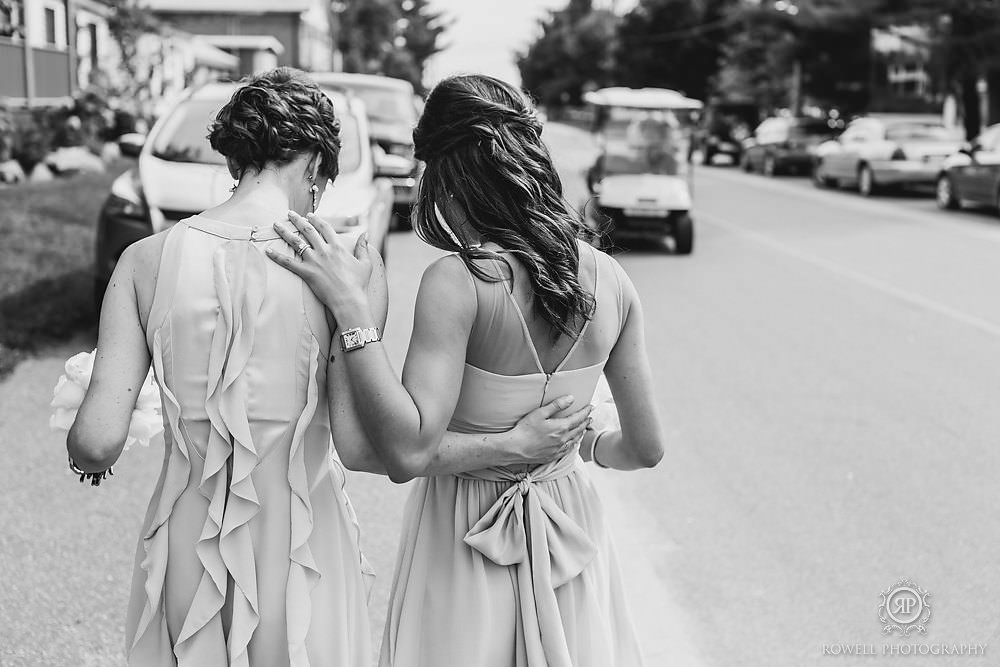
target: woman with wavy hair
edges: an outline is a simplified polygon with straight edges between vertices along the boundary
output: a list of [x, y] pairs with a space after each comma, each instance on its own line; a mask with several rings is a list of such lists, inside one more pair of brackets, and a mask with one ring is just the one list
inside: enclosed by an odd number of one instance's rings
[[[517, 89], [488, 76], [468, 75], [446, 79], [433, 88], [414, 134], [417, 156], [426, 162], [413, 222], [422, 240], [450, 253], [428, 267], [419, 286], [411, 341], [400, 383], [381, 345], [367, 289], [373, 266], [362, 246], [352, 254], [339, 245], [328, 223], [295, 215], [275, 229], [290, 243], [309, 242], [299, 261], [275, 253], [274, 260], [302, 277], [336, 318], [342, 344], [330, 371], [352, 387], [332, 419], [335, 438], [359, 448], [351, 458], [370, 470], [384, 469], [395, 482], [421, 477], [410, 495], [381, 655], [382, 667], [633, 667], [642, 661], [625, 603], [614, 550], [598, 495], [582, 462], [625, 470], [655, 466], [664, 453], [644, 341], [642, 308], [630, 280], [615, 260], [581, 241], [582, 225], [568, 206], [530, 103]], [[622, 429], [586, 433], [580, 445], [542, 465], [486, 465], [475, 471], [444, 475], [432, 468], [443, 432], [488, 435], [507, 430], [534, 409], [562, 393], [572, 395], [579, 405], [590, 401], [603, 371], [619, 407]]]
[[[138, 392], [152, 362], [162, 392], [166, 447], [163, 467], [140, 536], [126, 626], [128, 664], [135, 667], [306, 667], [370, 667], [372, 657], [367, 602], [369, 569], [360, 552], [357, 523], [344, 490], [344, 473], [332, 455], [330, 415], [347, 389], [342, 378], [327, 372], [334, 328], [326, 310], [302, 281], [268, 261], [264, 251], [293, 257], [272, 228], [273, 221], [313, 210], [338, 171], [339, 124], [332, 101], [316, 84], [295, 70], [279, 68], [243, 82], [211, 124], [209, 141], [225, 157], [237, 185], [229, 200], [129, 247], [121, 257], [104, 300], [93, 379], [67, 442], [72, 463], [84, 472], [101, 476], [120, 455]], [[544, 419], [553, 407], [535, 412], [509, 432], [493, 436], [448, 434], [428, 469], [456, 472], [515, 461], [547, 460], [564, 449], [586, 422], [585, 409], [570, 418]], [[365, 298], [371, 323], [385, 323], [386, 299], [383, 265], [373, 251], [375, 279]], [[338, 443], [348, 457], [357, 448]]]

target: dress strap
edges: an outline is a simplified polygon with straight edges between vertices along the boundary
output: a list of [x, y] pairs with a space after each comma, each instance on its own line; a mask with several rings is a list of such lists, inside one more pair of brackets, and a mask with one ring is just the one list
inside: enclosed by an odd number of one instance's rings
[[600, 264], [594, 248], [588, 244], [594, 263], [594, 285], [593, 292], [595, 299], [595, 307], [591, 312], [589, 317], [585, 320], [572, 345], [569, 350], [558, 365], [554, 372], [560, 372], [572, 356], [583, 339], [588, 329], [591, 322], [594, 318], [594, 312], [596, 309], [596, 298], [598, 290], [599, 280]]
[[182, 223], [178, 223], [167, 232], [161, 252], [154, 292], [146, 327], [147, 342], [151, 350], [153, 345], [153, 335], [162, 325], [173, 302], [181, 264], [181, 253], [187, 226]]

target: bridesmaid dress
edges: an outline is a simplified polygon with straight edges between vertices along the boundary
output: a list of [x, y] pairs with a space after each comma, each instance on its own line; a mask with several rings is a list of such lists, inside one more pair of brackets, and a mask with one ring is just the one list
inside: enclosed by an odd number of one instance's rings
[[[499, 467], [463, 474], [418, 479], [409, 499], [380, 660], [381, 667], [636, 667], [643, 663], [624, 597], [614, 549], [598, 495], [576, 450], [562, 459], [531, 469]], [[459, 400], [449, 430], [470, 433], [492, 433], [510, 429], [523, 415], [561, 395], [572, 393], [578, 406], [589, 402], [624, 322], [622, 290], [626, 278], [615, 260], [581, 243], [581, 262], [592, 262], [596, 310], [560, 364], [549, 373], [544, 369], [525, 319], [506, 282], [474, 280], [478, 303]], [[535, 368], [535, 372], [516, 374], [516, 368]], [[490, 270], [503, 277], [499, 261]]]
[[327, 352], [331, 338], [322, 307], [301, 280], [270, 261], [262, 252], [268, 244], [288, 252], [272, 229], [241, 227], [197, 215], [179, 223], [167, 233], [146, 332], [164, 409], [166, 449], [163, 468], [149, 505], [138, 546], [125, 633], [130, 667], [327, 667], [370, 667], [372, 658], [367, 602], [372, 572], [360, 551], [358, 524], [344, 489], [344, 472], [331, 457], [331, 439], [325, 378]]

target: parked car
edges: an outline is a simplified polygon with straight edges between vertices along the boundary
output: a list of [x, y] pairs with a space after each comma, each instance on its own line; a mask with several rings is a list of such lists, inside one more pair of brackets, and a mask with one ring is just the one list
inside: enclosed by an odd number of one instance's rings
[[[216, 205], [228, 198], [233, 182], [224, 158], [212, 149], [206, 136], [208, 125], [235, 91], [237, 84], [211, 83], [185, 93], [179, 102], [155, 124], [139, 152], [137, 165], [116, 179], [100, 212], [97, 227], [96, 267], [96, 296], [100, 302], [118, 259], [127, 246], [140, 239], [168, 228], [179, 221]], [[340, 173], [321, 199], [317, 213], [342, 233], [369, 233], [370, 243], [383, 252], [392, 210], [392, 188], [388, 180], [376, 177], [363, 102], [342, 93], [330, 92], [341, 127]]]
[[770, 176], [793, 171], [807, 173], [812, 169], [817, 147], [822, 143], [833, 138], [836, 133], [825, 119], [809, 117], [772, 117], [763, 121], [756, 129], [753, 136], [744, 142], [740, 165], [745, 172], [758, 171]]
[[407, 227], [409, 223], [410, 208], [415, 200], [421, 164], [415, 159], [412, 134], [421, 107], [412, 85], [406, 81], [385, 76], [338, 72], [324, 72], [309, 75], [322, 86], [349, 90], [364, 101], [371, 130], [371, 135], [378, 147], [376, 154], [376, 167], [379, 174], [392, 180], [395, 208], [402, 226]]
[[742, 154], [742, 144], [750, 135], [752, 130], [760, 121], [760, 113], [756, 104], [748, 101], [724, 100], [712, 100], [705, 108], [700, 130], [697, 135], [696, 146], [702, 153], [704, 164], [712, 164], [717, 156], [722, 155], [729, 157], [733, 164], [739, 164]]
[[945, 160], [938, 178], [936, 192], [937, 204], [944, 209], [957, 209], [966, 203], [990, 206], [1000, 211], [1000, 123], [989, 127], [978, 137]]
[[946, 127], [937, 116], [918, 116], [885, 114], [862, 117], [851, 121], [838, 139], [822, 143], [816, 150], [816, 162], [813, 173], [816, 184], [820, 186], [854, 186], [862, 195], [869, 196], [886, 187], [910, 185], [933, 185], [938, 178], [945, 158], [959, 149], [962, 143], [961, 129]]

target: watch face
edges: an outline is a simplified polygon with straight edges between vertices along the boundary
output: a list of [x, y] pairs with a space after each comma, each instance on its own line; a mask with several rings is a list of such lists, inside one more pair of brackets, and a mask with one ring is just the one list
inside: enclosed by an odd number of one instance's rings
[[344, 349], [350, 350], [362, 346], [360, 331], [356, 329], [342, 333], [342, 338]]

